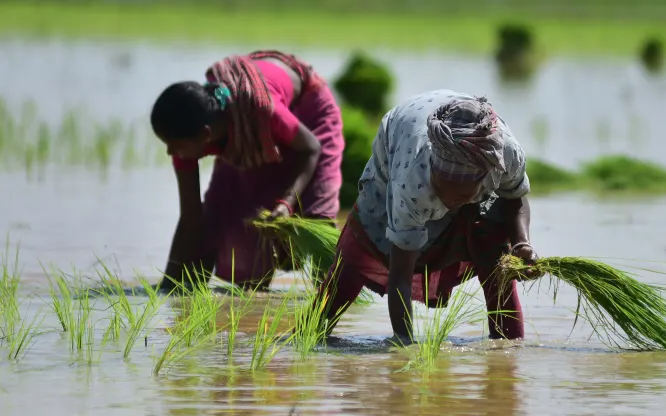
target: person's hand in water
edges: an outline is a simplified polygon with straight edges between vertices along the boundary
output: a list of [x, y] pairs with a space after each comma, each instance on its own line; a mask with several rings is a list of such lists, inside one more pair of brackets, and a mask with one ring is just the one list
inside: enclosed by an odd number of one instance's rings
[[[512, 249], [511, 254], [516, 257], [521, 258], [526, 265], [534, 265], [536, 261], [539, 258], [536, 252], [530, 244], [525, 242], [526, 243], [519, 243], [513, 246]], [[529, 268], [524, 274], [529, 279], [540, 277], [540, 274], [537, 269], [533, 268]]]

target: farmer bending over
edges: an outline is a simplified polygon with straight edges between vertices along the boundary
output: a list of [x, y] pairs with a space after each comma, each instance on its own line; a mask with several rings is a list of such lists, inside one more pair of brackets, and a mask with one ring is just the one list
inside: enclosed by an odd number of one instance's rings
[[[524, 152], [507, 126], [487, 100], [447, 90], [436, 90], [412, 97], [388, 112], [383, 118], [373, 145], [373, 152], [358, 183], [359, 195], [338, 242], [338, 255], [342, 261], [335, 278], [330, 269], [326, 284], [322, 285], [320, 295], [327, 287], [333, 295], [328, 318], [333, 318], [340, 309], [345, 310], [359, 294], [364, 286], [383, 296], [388, 293], [389, 314], [395, 337], [409, 343], [411, 331], [412, 300], [424, 302], [426, 295], [430, 307], [434, 307], [440, 299], [445, 305], [455, 286], [459, 285], [468, 266], [482, 283], [489, 316], [490, 337], [516, 339], [525, 336], [522, 311], [514, 280], [501, 294], [491, 274], [501, 255], [510, 252], [530, 263], [537, 258], [529, 238], [530, 210], [526, 196], [530, 189]], [[426, 265], [428, 273], [428, 290], [425, 294], [424, 273]], [[501, 316], [492, 311], [515, 311]]]
[[[209, 273], [215, 268], [216, 275], [228, 281], [232, 280], [232, 264], [235, 260], [233, 281], [242, 286], [267, 288], [277, 267], [289, 268], [286, 251], [263, 240], [254, 228], [246, 225], [245, 220], [255, 218], [261, 208], [272, 210], [272, 216], [290, 216], [296, 212], [305, 217], [335, 219], [339, 209], [339, 192], [342, 180], [340, 167], [344, 145], [340, 110], [324, 80], [313, 71], [311, 67], [293, 56], [276, 51], [258, 51], [245, 56], [232, 56], [215, 63], [206, 72], [207, 83], [179, 82], [167, 87], [156, 100], [151, 115], [151, 124], [156, 135], [166, 144], [168, 153], [172, 156], [177, 178], [180, 200], [180, 217], [173, 240], [165, 274], [175, 279], [181, 279], [185, 266], [200, 265]], [[202, 202], [201, 198], [198, 159], [207, 155], [215, 155], [216, 159], [209, 187]], [[171, 290], [175, 285], [166, 278], [160, 284], [162, 289]], [[274, 258], [274, 250], [278, 253], [278, 262]]]

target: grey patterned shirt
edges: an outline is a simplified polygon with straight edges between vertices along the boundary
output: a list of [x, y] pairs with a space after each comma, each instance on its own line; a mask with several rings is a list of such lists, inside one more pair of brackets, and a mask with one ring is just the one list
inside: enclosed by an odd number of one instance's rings
[[[359, 196], [357, 200], [360, 220], [370, 238], [381, 252], [388, 255], [391, 243], [404, 250], [424, 252], [448, 226], [452, 214], [435, 195], [430, 183], [430, 159], [431, 145], [427, 136], [427, 116], [436, 109], [454, 99], [474, 99], [468, 95], [448, 90], [435, 90], [411, 97], [405, 102], [391, 109], [383, 118], [373, 145], [373, 152], [359, 180]], [[530, 186], [526, 171], [525, 153], [501, 117], [499, 127], [504, 136], [504, 157], [507, 173], [493, 171], [484, 178], [480, 192], [472, 202], [478, 203], [491, 201], [498, 196], [506, 198], [520, 198], [529, 192]]]

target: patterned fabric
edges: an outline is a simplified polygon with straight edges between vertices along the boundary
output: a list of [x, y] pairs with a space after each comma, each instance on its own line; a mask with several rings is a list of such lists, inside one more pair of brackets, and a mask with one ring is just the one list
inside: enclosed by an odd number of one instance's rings
[[252, 63], [250, 59], [240, 56], [231, 56], [215, 63], [206, 71], [206, 79], [211, 83], [227, 86], [230, 92], [227, 109], [230, 115], [229, 140], [222, 156], [228, 163], [239, 169], [246, 169], [256, 167], [266, 163], [274, 163], [282, 160], [276, 145], [271, 137], [270, 122], [273, 106], [270, 94], [260, 74]]
[[259, 60], [267, 58], [277, 59], [289, 67], [298, 74], [303, 86], [301, 95], [306, 91], [315, 91], [325, 85], [326, 85], [325, 81], [315, 72], [312, 66], [304, 62], [291, 54], [287, 54], [283, 52], [275, 50], [259, 50], [253, 52], [248, 55], [249, 59], [255, 60]]
[[[405, 102], [391, 109], [383, 118], [373, 145], [373, 152], [360, 178], [358, 199], [359, 217], [364, 229], [375, 246], [384, 254], [388, 254], [391, 243], [405, 250], [426, 251], [446, 229], [454, 212], [450, 212], [435, 195], [430, 183], [432, 146], [428, 136], [427, 117], [439, 108], [456, 100], [476, 100], [472, 96], [448, 90], [435, 90], [411, 97]], [[496, 210], [491, 209], [496, 197], [511, 198], [520, 198], [530, 191], [529, 180], [527, 176], [524, 152], [507, 125], [498, 117], [497, 129], [502, 135], [504, 144], [502, 148], [505, 172], [494, 169], [484, 176], [479, 194], [471, 202], [482, 204], [484, 215], [497, 218]]]
[[498, 117], [491, 105], [485, 98], [478, 98], [474, 100], [456, 100], [439, 108], [428, 117], [428, 136], [432, 145], [431, 162], [434, 172], [444, 179], [455, 181], [478, 181], [488, 172], [496, 169], [503, 173], [505, 169], [502, 151], [503, 145], [503, 137], [498, 128]]
[[206, 71], [206, 77], [209, 82], [229, 88], [230, 94], [226, 111], [230, 111], [229, 141], [222, 156], [226, 162], [239, 169], [253, 168], [268, 163], [282, 162], [281, 155], [271, 134], [270, 122], [273, 106], [270, 94], [261, 74], [251, 61], [266, 58], [278, 59], [294, 70], [302, 80], [302, 92], [319, 89], [325, 83], [310, 66], [292, 55], [273, 50], [251, 52], [246, 56], [231, 56], [215, 63]]
[[[293, 167], [299, 157], [297, 151], [286, 145], [281, 152], [283, 163], [266, 164], [252, 170], [239, 170], [217, 157], [204, 197], [203, 208], [206, 224], [208, 251], [214, 254], [216, 275], [230, 282], [232, 273], [237, 284], [259, 280], [273, 275], [275, 262], [273, 245], [267, 244], [255, 227], [247, 227], [247, 219], [255, 217], [260, 208], [271, 207], [293, 183]], [[321, 145], [322, 151], [312, 179], [299, 198], [299, 203], [295, 210], [301, 216], [307, 218], [336, 218], [339, 212], [339, 194], [342, 182], [342, 177], [340, 169], [344, 147], [341, 114], [332, 92], [326, 85], [321, 89], [307, 91], [291, 109], [299, 121], [313, 133]], [[282, 257], [284, 253], [278, 252], [278, 256]]]
[[[412, 300], [426, 303], [430, 307], [437, 307], [438, 301], [445, 306], [454, 288], [460, 284], [469, 272], [477, 277], [482, 286], [488, 312], [504, 311], [498, 322], [493, 322], [495, 314], [489, 314], [489, 329], [491, 337], [498, 338], [503, 334], [507, 339], [524, 338], [524, 321], [516, 281], [503, 291], [493, 271], [500, 256], [509, 251], [509, 240], [504, 225], [480, 216], [478, 206], [468, 205], [455, 216], [451, 225], [430, 249], [419, 257], [416, 269], [412, 277]], [[341, 267], [331, 267], [325, 283], [319, 288], [319, 297], [325, 296], [326, 288], [331, 288], [330, 310], [334, 312], [351, 304], [365, 287], [382, 296], [386, 294], [388, 283], [388, 257], [378, 252], [364, 230], [354, 210], [349, 216], [338, 242], [337, 255], [341, 257]], [[495, 324], [499, 325], [501, 332], [496, 329]], [[427, 280], [425, 273], [427, 264]]]

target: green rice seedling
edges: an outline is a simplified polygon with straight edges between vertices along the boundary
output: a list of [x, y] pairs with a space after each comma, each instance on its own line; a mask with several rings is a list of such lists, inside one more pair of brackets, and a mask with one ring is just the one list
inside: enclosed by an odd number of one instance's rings
[[119, 340], [122, 326], [122, 319], [120, 313], [115, 309], [111, 307], [111, 314], [109, 319], [109, 323], [105, 333], [103, 337], [103, 342], [104, 344], [110, 341], [115, 341]]
[[154, 305], [157, 305], [163, 302], [165, 298], [161, 296], [159, 292], [157, 287], [150, 284], [148, 280], [142, 275], [138, 273], [137, 278], [144, 292], [147, 296], [150, 303]]
[[141, 162], [139, 158], [139, 154], [136, 148], [135, 148], [137, 141], [136, 133], [135, 129], [129, 129], [128, 139], [126, 140], [122, 158], [122, 165], [124, 169], [128, 169], [134, 167], [140, 166]]
[[[6, 337], [6, 342], [9, 348], [7, 357], [11, 360], [17, 360], [19, 355], [24, 356], [27, 351], [33, 343], [35, 338], [39, 335], [38, 329], [43, 321], [43, 316], [40, 309], [33, 317], [29, 323], [25, 320], [21, 318], [18, 311], [16, 313], [16, 320], [12, 321], [12, 326], [5, 335]], [[20, 325], [16, 329], [16, 325], [20, 322]]]
[[7, 240], [5, 253], [1, 259], [0, 290], [0, 341], [10, 339], [14, 334], [17, 323], [20, 319], [18, 292], [20, 281], [20, 274], [18, 270], [19, 249], [19, 245], [17, 245], [12, 268], [9, 263], [9, 235]]
[[[235, 284], [235, 267], [234, 254], [232, 250], [232, 263], [231, 284], [229, 288], [230, 301], [227, 310], [227, 322], [222, 328], [218, 328], [217, 321], [217, 313], [220, 307], [221, 303], [207, 286], [197, 283], [209, 279], [201, 279], [188, 269], [184, 271], [185, 280], [181, 281], [170, 278], [176, 286], [174, 292], [179, 295], [182, 312], [186, 316], [182, 323], [176, 326], [171, 332], [179, 337], [179, 342], [183, 342], [183, 348], [196, 348], [203, 340], [214, 339], [218, 331], [225, 329], [226, 341], [226, 355], [231, 358], [236, 344], [236, 337], [242, 317], [245, 315], [257, 289], [256, 287], [248, 293]], [[201, 316], [209, 316], [208, 322], [197, 318]], [[195, 329], [189, 326], [196, 324]]]
[[[118, 319], [124, 324], [127, 333], [127, 337], [123, 353], [123, 358], [128, 358], [131, 352], [141, 335], [146, 333], [146, 331], [151, 325], [160, 308], [167, 298], [161, 298], [156, 289], [143, 277], [139, 275], [139, 280], [144, 290], [148, 297], [148, 301], [141, 305], [133, 305], [126, 294], [122, 283], [118, 277], [114, 275], [105, 263], [98, 259], [103, 270], [96, 270], [99, 277], [102, 283], [102, 290], [95, 290], [105, 297], [113, 309], [112, 321], [107, 332], [112, 331], [113, 335], [117, 335], [117, 331]], [[111, 333], [105, 339], [110, 339]]]
[[264, 368], [275, 356], [282, 348], [290, 342], [294, 336], [294, 332], [289, 336], [284, 336], [285, 334], [279, 330], [281, 321], [286, 315], [288, 311], [289, 297], [284, 297], [280, 304], [277, 308], [273, 308], [268, 301], [258, 325], [256, 334], [252, 346], [252, 352], [250, 368], [253, 372]]
[[328, 270], [334, 261], [335, 251], [340, 234], [333, 221], [321, 219], [309, 219], [296, 216], [277, 218], [270, 221], [266, 221], [271, 212], [263, 211], [256, 220], [252, 221], [252, 225], [263, 231], [268, 236], [276, 236], [286, 244], [290, 245], [294, 259], [300, 264], [304, 264], [311, 255], [314, 264], [320, 270]]
[[[249, 296], [237, 296], [233, 290], [230, 293], [230, 300], [228, 310], [227, 338], [226, 353], [227, 357], [231, 357], [236, 343], [236, 338], [240, 323], [241, 318], [244, 316], [253, 297], [257, 289], [256, 287], [251, 291]], [[235, 260], [232, 259], [232, 285], [235, 284], [234, 274], [235, 266]], [[236, 307], [235, 302], [235, 298], [239, 299], [240, 307]]]
[[128, 358], [133, 348], [140, 337], [150, 325], [159, 308], [159, 305], [155, 305], [150, 302], [146, 302], [141, 308], [137, 308], [136, 320], [134, 321], [133, 325], [129, 326], [127, 333], [127, 338], [123, 354], [123, 358]]
[[593, 325], [593, 332], [608, 346], [623, 349], [648, 350], [666, 350], [666, 301], [663, 296], [664, 287], [646, 284], [638, 281], [630, 273], [617, 269], [599, 261], [577, 257], [545, 257], [538, 259], [534, 265], [526, 265], [517, 257], [506, 255], [501, 260], [495, 271], [506, 285], [513, 279], [528, 280], [538, 278], [528, 278], [525, 273], [529, 269], [534, 269], [536, 276], [551, 275], [550, 287], [552, 288], [555, 302], [560, 282], [570, 285], [578, 292], [578, 303], [575, 311], [576, 315], [575, 326], [580, 315]]
[[[331, 329], [339, 319], [340, 314], [336, 313], [332, 321], [327, 318], [331, 307], [331, 300], [334, 293], [329, 283], [324, 283], [326, 286], [322, 289], [313, 285], [306, 289], [305, 298], [305, 302], [301, 303], [295, 302], [294, 317], [294, 325], [292, 342], [301, 360], [306, 360], [314, 349], [324, 341]], [[340, 265], [339, 259], [335, 270], [337, 271]], [[319, 293], [320, 289], [323, 293], [320, 297]]]
[[[52, 266], [52, 273], [45, 272], [49, 281], [51, 300], [51, 309], [55, 312], [63, 332], [67, 333], [69, 341], [69, 347], [72, 352], [77, 352], [79, 360], [90, 365], [95, 362], [94, 354], [95, 342], [95, 325], [93, 318], [94, 304], [90, 302], [92, 289], [81, 287], [73, 287], [68, 281], [64, 272]], [[105, 335], [101, 345], [99, 360], [104, 346], [108, 340]]]
[[[146, 333], [146, 331], [151, 325], [160, 308], [167, 298], [159, 298], [156, 289], [151, 286], [145, 279], [140, 279], [144, 288], [148, 292], [149, 301], [143, 305], [141, 309], [137, 307], [136, 313], [134, 315], [133, 323], [129, 326], [127, 339], [123, 355], [125, 359], [128, 358], [132, 349], [140, 337], [140, 335]], [[124, 293], [120, 297], [125, 299], [122, 304], [129, 304], [127, 297]]]
[[51, 307], [57, 317], [63, 332], [68, 332], [72, 326], [74, 306], [72, 293], [62, 272], [59, 272], [56, 268], [52, 266], [52, 273], [49, 273], [42, 267], [49, 281], [49, 291], [51, 298]]
[[[265, 220], [270, 216], [270, 211], [262, 211], [257, 219], [250, 223], [269, 237], [276, 237], [289, 248], [293, 264], [307, 265], [310, 258], [311, 272], [310, 277], [319, 284], [323, 283], [323, 278], [335, 261], [337, 244], [340, 236], [340, 231], [332, 220], [302, 218], [297, 216], [279, 218], [269, 221]], [[373, 303], [373, 296], [364, 288], [356, 303], [369, 304]]]
[[[186, 273], [190, 283], [190, 287], [181, 286], [181, 303], [187, 307], [183, 310], [187, 317], [183, 322], [190, 324], [197, 322], [196, 328], [190, 328], [186, 326], [182, 327], [182, 332], [188, 335], [181, 335], [186, 347], [192, 347], [202, 339], [208, 339], [215, 338], [217, 331], [217, 313], [220, 307], [220, 303], [214, 294], [205, 286], [199, 284], [195, 284], [188, 271]], [[199, 317], [201, 316], [208, 316], [208, 321], [202, 321], [198, 319], [188, 319], [191, 317]]]
[[82, 351], [87, 342], [90, 338], [87, 331], [92, 330], [90, 325], [89, 325], [92, 313], [92, 308], [90, 301], [89, 290], [84, 289], [79, 296], [77, 300], [78, 307], [74, 311], [71, 322], [71, 327], [69, 331], [70, 337], [70, 348], [74, 351]]
[[[217, 314], [217, 310], [210, 309], [195, 314], [191, 314], [181, 321], [171, 330], [167, 329], [170, 336], [170, 340], [160, 356], [158, 358], [153, 369], [153, 374], [157, 375], [161, 372], [163, 368], [168, 368], [186, 356], [190, 355], [208, 344], [206, 341], [215, 339], [215, 334], [208, 333], [207, 338], [201, 336], [200, 328], [207, 325]], [[190, 342], [196, 338], [198, 342]]]
[[35, 314], [30, 322], [24, 319], [21, 313], [21, 305], [18, 299], [18, 293], [20, 282], [20, 273], [18, 269], [19, 259], [20, 244], [17, 244], [13, 262], [13, 266], [10, 266], [9, 259], [9, 236], [7, 236], [6, 250], [3, 256], [0, 260], [1, 265], [0, 282], [0, 346], [3, 342], [8, 348], [8, 359], [15, 360], [19, 358], [19, 355], [23, 356], [32, 343], [35, 337], [39, 336], [39, 330], [43, 317], [40, 310]]
[[200, 279], [193, 279], [190, 273], [187, 269], [185, 274], [189, 285], [176, 281], [177, 288], [173, 291], [179, 294], [182, 311], [185, 317], [176, 324], [172, 329], [168, 330], [170, 337], [169, 342], [158, 359], [153, 370], [153, 374], [157, 375], [163, 367], [167, 367], [184, 357], [207, 345], [211, 341], [215, 340], [217, 333], [217, 315], [220, 303], [214, 294], [205, 285], [195, 284]]
[[99, 294], [105, 297], [112, 307], [120, 316], [128, 328], [136, 327], [139, 319], [138, 312], [131, 303], [124, 290], [122, 281], [116, 276], [113, 273], [104, 263], [100, 261], [102, 271], [96, 269], [97, 274], [101, 281], [102, 289], [90, 289]]
[[[475, 297], [481, 287], [472, 293], [464, 291], [462, 287], [474, 277], [470, 270], [464, 275], [458, 290], [453, 291], [449, 300], [438, 299], [432, 316], [430, 316], [431, 306], [428, 299], [425, 304], [427, 308], [422, 328], [415, 328], [413, 317], [411, 325], [414, 329], [410, 340], [416, 346], [411, 352], [409, 362], [399, 371], [416, 370], [427, 372], [433, 372], [437, 367], [437, 359], [441, 351], [441, 344], [445, 342], [451, 333], [463, 324], [485, 322], [487, 317], [484, 304]], [[425, 288], [424, 292], [428, 294], [428, 279], [426, 271]], [[418, 343], [416, 333], [421, 333], [422, 341]]]

